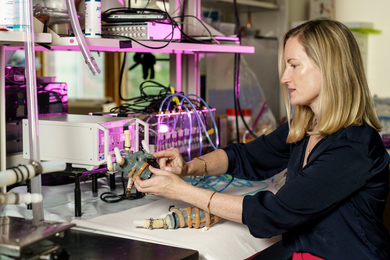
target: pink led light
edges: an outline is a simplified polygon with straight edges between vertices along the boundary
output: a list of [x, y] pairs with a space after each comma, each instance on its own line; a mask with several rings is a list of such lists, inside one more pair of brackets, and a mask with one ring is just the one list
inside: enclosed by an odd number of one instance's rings
[[163, 125], [163, 124], [159, 126], [160, 133], [164, 133], [168, 132], [169, 129], [167, 125]]

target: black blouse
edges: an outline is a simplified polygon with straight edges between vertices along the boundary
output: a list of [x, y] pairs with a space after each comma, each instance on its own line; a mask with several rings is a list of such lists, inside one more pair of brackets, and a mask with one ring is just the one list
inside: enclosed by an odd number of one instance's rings
[[238, 178], [252, 180], [262, 180], [270, 177], [287, 168], [287, 182], [275, 195], [269, 191], [262, 191], [252, 196], [244, 196], [242, 222], [247, 225], [252, 235], [261, 238], [283, 234], [283, 244], [295, 252], [307, 252], [325, 259], [390, 259], [390, 239], [389, 232], [383, 224], [383, 214], [389, 186], [389, 156], [378, 133], [368, 125], [354, 126], [341, 130], [329, 137], [322, 139], [310, 153], [306, 165], [302, 168], [306, 148], [309, 137], [308, 136], [296, 144], [287, 144], [288, 125], [284, 124], [269, 135], [264, 135], [246, 144], [232, 144], [225, 148], [229, 161], [228, 173]]

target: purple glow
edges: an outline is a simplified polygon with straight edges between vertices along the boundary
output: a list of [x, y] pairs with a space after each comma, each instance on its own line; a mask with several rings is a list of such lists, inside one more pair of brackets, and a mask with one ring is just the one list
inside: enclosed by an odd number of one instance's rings
[[159, 126], [160, 128], [159, 127], [160, 133], [164, 133], [168, 132], [169, 129], [167, 125], [160, 124], [162, 125]]

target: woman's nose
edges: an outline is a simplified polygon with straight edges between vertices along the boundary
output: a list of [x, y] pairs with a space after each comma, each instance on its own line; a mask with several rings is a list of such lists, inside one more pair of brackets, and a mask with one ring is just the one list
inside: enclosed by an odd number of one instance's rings
[[287, 75], [287, 71], [285, 70], [281, 78], [280, 82], [283, 84], [288, 84], [291, 80], [291, 78]]

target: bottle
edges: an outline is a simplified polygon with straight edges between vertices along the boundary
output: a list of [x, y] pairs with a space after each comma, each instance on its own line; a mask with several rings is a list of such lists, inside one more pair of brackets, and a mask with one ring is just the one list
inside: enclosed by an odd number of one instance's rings
[[85, 37], [91, 37], [100, 38], [101, 36], [101, 0], [85, 0]]
[[[230, 136], [228, 137], [229, 141], [233, 141], [233, 140], [237, 141], [236, 134], [236, 122], [235, 113], [234, 109], [226, 109], [226, 111], [228, 122], [228, 129], [230, 133]], [[247, 130], [241, 118], [240, 113], [237, 109], [238, 124], [240, 140], [241, 141], [246, 130]], [[248, 127], [251, 127], [250, 123], [252, 119], [252, 114], [251, 109], [241, 109], [242, 114], [246, 123]]]
[[14, 31], [24, 31], [26, 26], [25, 15], [24, 16], [25, 2], [27, 0], [14, 0], [13, 3], [13, 20], [14, 24], [13, 27]]
[[13, 30], [14, 20], [13, 1], [11, 0], [2, 0], [0, 4], [0, 28], [2, 29]]

